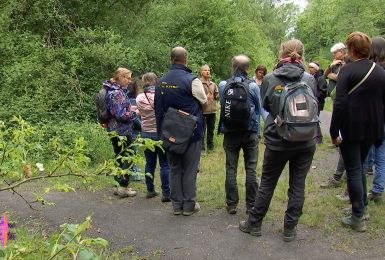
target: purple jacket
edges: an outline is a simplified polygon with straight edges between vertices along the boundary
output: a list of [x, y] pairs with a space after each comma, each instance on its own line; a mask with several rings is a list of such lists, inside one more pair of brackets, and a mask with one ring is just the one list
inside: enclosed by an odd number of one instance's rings
[[118, 135], [125, 136], [132, 136], [132, 123], [137, 117], [135, 112], [131, 111], [131, 107], [129, 99], [125, 93], [120, 85], [115, 82], [111, 82], [106, 80], [107, 81], [103, 81], [103, 86], [108, 90], [107, 99], [107, 105], [111, 114], [111, 118], [108, 124], [107, 131], [116, 131]]

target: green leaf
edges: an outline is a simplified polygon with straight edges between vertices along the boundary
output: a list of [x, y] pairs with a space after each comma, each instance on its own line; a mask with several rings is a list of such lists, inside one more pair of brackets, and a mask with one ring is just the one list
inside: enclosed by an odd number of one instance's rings
[[98, 238], [100, 237], [96, 238], [90, 238], [82, 240], [82, 244], [85, 245], [99, 245], [104, 247], [108, 246], [109, 242], [106, 240], [102, 238]]
[[92, 260], [99, 259], [97, 255], [92, 251], [87, 249], [82, 249], [79, 251], [78, 258], [76, 259], [81, 260]]

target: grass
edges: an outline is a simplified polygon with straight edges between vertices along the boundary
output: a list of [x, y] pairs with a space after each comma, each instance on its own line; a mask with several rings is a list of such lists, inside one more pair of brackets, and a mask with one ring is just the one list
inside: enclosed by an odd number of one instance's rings
[[[333, 236], [341, 232], [347, 232], [340, 224], [341, 208], [350, 207], [348, 203], [339, 201], [335, 196], [346, 187], [345, 183], [341, 189], [321, 189], [319, 185], [323, 182], [334, 172], [336, 164], [337, 151], [329, 146], [331, 137], [325, 136], [324, 143], [318, 146], [313, 162], [313, 166], [310, 170], [306, 182], [306, 198], [302, 216], [300, 219], [300, 223], [312, 228], [315, 228]], [[224, 136], [215, 136], [216, 146], [214, 151], [203, 155], [201, 159], [200, 171], [198, 175], [197, 184], [197, 197], [204, 209], [209, 212], [219, 209], [224, 209], [225, 203], [225, 193], [224, 189], [225, 177], [225, 155], [221, 144]], [[288, 179], [288, 169], [286, 167], [282, 174], [278, 183], [268, 212], [265, 221], [282, 221], [286, 209], [287, 201]], [[385, 229], [385, 222], [383, 218], [385, 214], [385, 206], [370, 203], [369, 208], [371, 219], [368, 223], [368, 233], [371, 238], [377, 238], [384, 237]], [[245, 209], [245, 173], [242, 154], [241, 152], [238, 167], [238, 174], [237, 178], [240, 199], [239, 208]], [[259, 149], [259, 157], [257, 170], [257, 174], [260, 178], [263, 159], [264, 145], [260, 142]], [[370, 187], [372, 178], [368, 178], [368, 186]]]

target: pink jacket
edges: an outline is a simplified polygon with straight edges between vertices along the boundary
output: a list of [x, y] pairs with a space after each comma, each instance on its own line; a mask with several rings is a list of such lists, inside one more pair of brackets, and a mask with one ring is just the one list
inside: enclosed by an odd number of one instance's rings
[[154, 91], [145, 91], [145, 93], [141, 93], [136, 97], [137, 107], [140, 113], [141, 117], [142, 131], [145, 132], [157, 132], [155, 115], [154, 106], [154, 98], [155, 94]]

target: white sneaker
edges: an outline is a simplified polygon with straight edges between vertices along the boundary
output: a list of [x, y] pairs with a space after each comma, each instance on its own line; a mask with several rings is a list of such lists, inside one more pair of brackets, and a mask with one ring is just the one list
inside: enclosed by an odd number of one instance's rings
[[133, 197], [136, 196], [137, 192], [128, 187], [117, 187], [114, 191], [114, 195], [119, 196], [121, 198], [129, 197]]

